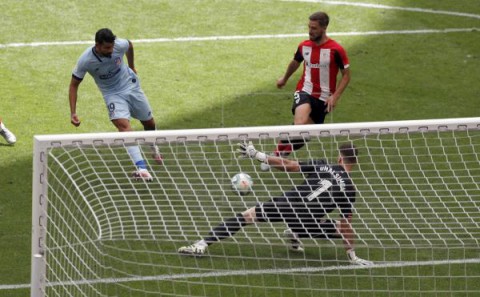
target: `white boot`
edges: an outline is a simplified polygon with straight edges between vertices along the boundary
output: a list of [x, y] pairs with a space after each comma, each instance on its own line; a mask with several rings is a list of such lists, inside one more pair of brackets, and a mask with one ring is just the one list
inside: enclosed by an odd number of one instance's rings
[[0, 134], [9, 144], [13, 144], [16, 142], [16, 138], [14, 134], [9, 130], [8, 130], [2, 122], [0, 122]]

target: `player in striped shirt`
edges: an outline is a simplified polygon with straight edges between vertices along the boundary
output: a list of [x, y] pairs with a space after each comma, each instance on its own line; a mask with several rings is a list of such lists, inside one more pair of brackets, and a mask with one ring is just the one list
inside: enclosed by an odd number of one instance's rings
[[[143, 125], [145, 130], [155, 130], [156, 126], [148, 100], [140, 86], [140, 82], [135, 70], [133, 45], [129, 40], [117, 38], [110, 29], [104, 28], [97, 31], [95, 37], [95, 45], [86, 49], [79, 59], [73, 72], [69, 89], [69, 96], [71, 115], [71, 123], [78, 128], [81, 123], [76, 111], [78, 88], [87, 72], [93, 77], [104, 98], [111, 122], [115, 125], [119, 132], [133, 131], [129, 122], [131, 117], [138, 119]], [[148, 171], [146, 162], [143, 158], [139, 146], [128, 146], [127, 150], [137, 168], [133, 173], [133, 178], [149, 181], [154, 180]], [[162, 164], [162, 158], [156, 145], [152, 145], [152, 156], [158, 164]], [[127, 58], [128, 66], [123, 61], [124, 54]]]
[[[294, 95], [294, 101], [292, 107], [292, 111], [295, 125], [316, 124], [320, 124], [324, 123], [325, 117], [328, 113], [333, 111], [350, 80], [349, 59], [343, 47], [335, 41], [327, 36], [327, 28], [329, 24], [329, 16], [323, 12], [316, 12], [309, 17], [309, 39], [300, 43], [295, 54], [293, 59], [288, 66], [284, 75], [277, 80], [277, 87], [281, 88], [285, 86], [288, 80], [303, 62], [303, 73], [297, 85]], [[292, 151], [297, 150], [305, 145], [305, 139], [281, 140], [274, 153], [277, 156], [288, 156]], [[337, 84], [337, 76], [340, 71], [342, 77]], [[263, 165], [262, 170], [269, 170], [268, 166]]]

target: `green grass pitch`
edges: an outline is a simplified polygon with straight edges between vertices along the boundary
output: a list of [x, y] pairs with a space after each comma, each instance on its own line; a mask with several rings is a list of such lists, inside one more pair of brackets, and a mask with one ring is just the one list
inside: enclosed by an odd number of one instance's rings
[[[30, 46], [35, 42], [91, 41], [97, 28], [110, 27], [117, 36], [135, 40], [161, 38], [272, 35], [306, 33], [307, 16], [318, 9], [330, 13], [331, 21], [328, 32], [345, 47], [350, 57], [352, 80], [337, 108], [325, 121], [335, 123], [479, 116], [480, 108], [480, 53], [480, 6], [476, 0], [364, 0], [351, 2], [390, 6], [398, 9], [349, 5], [335, 5], [327, 1], [319, 3], [292, 1], [260, 0], [256, 1], [236, 0], [217, 1], [171, 0], [112, 1], [96, 3], [89, 1], [29, 1], [3, 0], [0, 4], [2, 15], [0, 19], [0, 114], [8, 128], [16, 134], [18, 142], [14, 147], [0, 144], [0, 286], [29, 284], [30, 280], [32, 151], [32, 135], [115, 131], [107, 116], [101, 95], [89, 76], [80, 87], [78, 113], [83, 122], [78, 129], [69, 124], [68, 86], [74, 64], [87, 45], [53, 45]], [[145, 43], [135, 42], [136, 66], [160, 129], [180, 129], [290, 124], [292, 120], [290, 112], [291, 96], [300, 71], [292, 78], [283, 90], [276, 89], [275, 81], [284, 71], [302, 37]], [[28, 296], [29, 290], [21, 289], [0, 290], [0, 296]], [[379, 34], [388, 31], [408, 31], [423, 30], [428, 32], [413, 34]], [[320, 277], [322, 283], [328, 283], [331, 278], [342, 278], [338, 273]], [[270, 287], [291, 280], [293, 275], [269, 283]], [[333, 35], [342, 32], [372, 32], [372, 34], [357, 34]], [[478, 285], [452, 282], [454, 288]], [[443, 288], [441, 284], [420, 284], [415, 285]], [[259, 278], [244, 281], [250, 283], [260, 282]], [[389, 297], [387, 284], [382, 294]], [[312, 277], [305, 285], [319, 281]], [[266, 289], [255, 294], [268, 295]], [[140, 125], [134, 122], [134, 128], [140, 131]], [[343, 296], [340, 291], [329, 296]]]

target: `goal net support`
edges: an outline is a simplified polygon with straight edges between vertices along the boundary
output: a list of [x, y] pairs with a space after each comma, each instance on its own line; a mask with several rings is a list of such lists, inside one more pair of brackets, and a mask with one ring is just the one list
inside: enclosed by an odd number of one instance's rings
[[[480, 289], [480, 118], [286, 126], [38, 136], [34, 140], [33, 186], [32, 283], [31, 296], [341, 296], [474, 296]], [[237, 142], [252, 141], [258, 150], [272, 153], [280, 139], [300, 139], [308, 141], [303, 148], [291, 154], [288, 158], [301, 160], [320, 159], [336, 162], [339, 144], [352, 141], [359, 150], [359, 164], [351, 174], [357, 193], [352, 224], [356, 234], [356, 255], [374, 262], [370, 268], [349, 264], [341, 239], [320, 240], [304, 239], [304, 253], [291, 252], [282, 232], [287, 227], [282, 223], [259, 223], [246, 226], [234, 236], [209, 247], [208, 252], [199, 258], [177, 254], [178, 247], [189, 245], [205, 236], [222, 221], [282, 193], [303, 180], [303, 175], [272, 170], [263, 172], [256, 160], [237, 158]], [[130, 145], [140, 145], [154, 182], [135, 181], [130, 177], [134, 167], [126, 149]], [[242, 197], [231, 189], [230, 177], [243, 171], [253, 178], [253, 192]], [[158, 145], [164, 159], [162, 166], [151, 162], [149, 146]], [[338, 219], [338, 211], [328, 216]]]

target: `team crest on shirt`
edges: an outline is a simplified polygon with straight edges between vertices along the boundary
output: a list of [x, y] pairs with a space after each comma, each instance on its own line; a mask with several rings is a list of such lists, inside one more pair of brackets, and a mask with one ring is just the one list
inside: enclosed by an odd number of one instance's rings
[[114, 61], [116, 65], [120, 65], [122, 62], [122, 61], [121, 57], [116, 57]]

